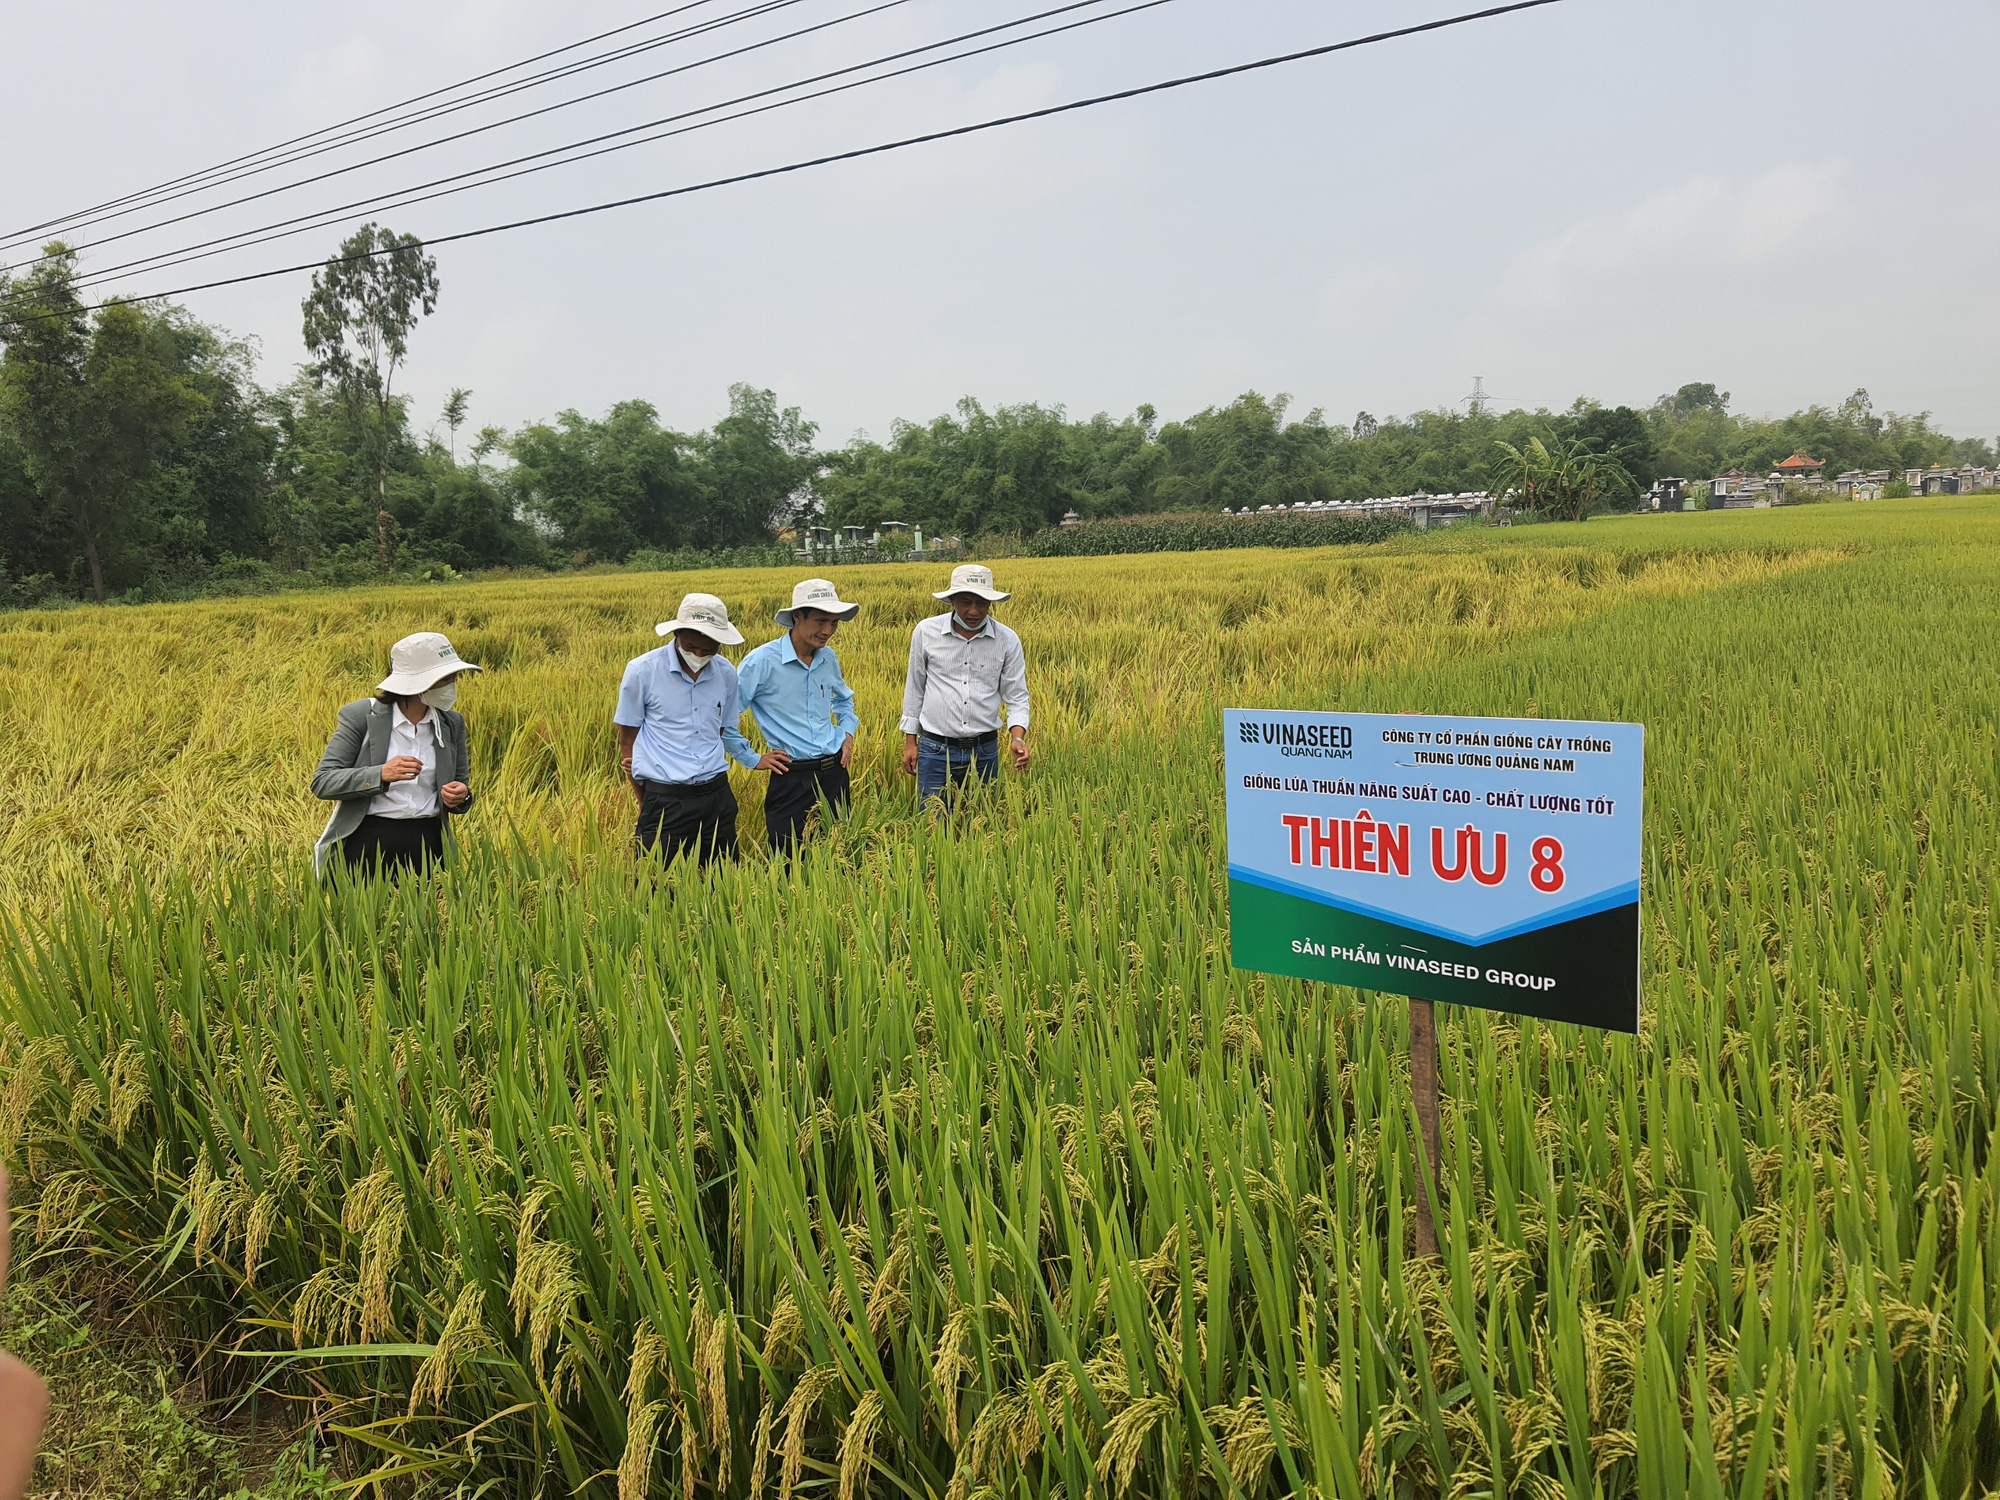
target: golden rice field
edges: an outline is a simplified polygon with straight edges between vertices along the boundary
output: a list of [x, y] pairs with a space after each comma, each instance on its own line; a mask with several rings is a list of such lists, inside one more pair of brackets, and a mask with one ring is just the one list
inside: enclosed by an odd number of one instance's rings
[[[206, 1380], [340, 1436], [342, 1471], [382, 1496], [1140, 1497], [1981, 1496], [2000, 1486], [2000, 942], [2000, 501], [1976, 498], [1625, 520], [1413, 539], [1383, 548], [1000, 563], [1030, 657], [1036, 762], [947, 824], [919, 815], [895, 763], [902, 660], [937, 570], [879, 566], [836, 575], [865, 611], [836, 641], [864, 717], [855, 813], [793, 871], [762, 857], [708, 873], [634, 868], [610, 722], [619, 670], [687, 587], [714, 589], [760, 640], [790, 573], [600, 576], [0, 617], [0, 1150], [22, 1176], [22, 1250], [118, 1279], [200, 1341]], [[1219, 727], [1223, 706], [1345, 707], [1641, 720], [1648, 726], [1645, 1022], [1637, 1040], [1444, 1009], [1443, 1259], [1415, 1258], [1402, 1002], [1229, 969]], [[491, 670], [463, 690], [480, 795], [457, 866], [435, 882], [318, 890], [306, 857], [324, 813], [304, 789], [337, 707], [379, 678], [391, 639], [430, 626]]]

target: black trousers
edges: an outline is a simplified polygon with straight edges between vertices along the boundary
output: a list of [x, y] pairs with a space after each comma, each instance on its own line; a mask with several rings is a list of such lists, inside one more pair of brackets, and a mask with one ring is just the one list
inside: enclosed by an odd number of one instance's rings
[[769, 846], [774, 856], [783, 857], [793, 853], [803, 835], [808, 819], [823, 799], [834, 816], [846, 811], [851, 795], [850, 775], [837, 754], [812, 761], [795, 760], [788, 772], [770, 775], [767, 784], [765, 814]]
[[364, 867], [371, 873], [392, 873], [405, 869], [425, 870], [443, 858], [443, 815], [403, 819], [366, 815], [359, 827], [342, 841], [342, 853], [350, 867]]
[[736, 833], [737, 803], [725, 771], [708, 782], [681, 786], [642, 781], [640, 811], [635, 834], [641, 852], [657, 853], [668, 862], [691, 849], [701, 865], [718, 858], [735, 859], [738, 853]]

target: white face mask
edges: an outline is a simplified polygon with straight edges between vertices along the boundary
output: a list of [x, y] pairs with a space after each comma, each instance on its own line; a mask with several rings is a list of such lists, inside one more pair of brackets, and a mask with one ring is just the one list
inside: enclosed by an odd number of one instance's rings
[[447, 680], [420, 695], [420, 700], [432, 708], [442, 710], [450, 709], [454, 705], [456, 697], [456, 688], [455, 681]]
[[965, 620], [954, 609], [952, 618], [955, 624], [959, 629], [968, 634], [975, 634], [983, 626], [984, 620], [979, 625], [975, 625]]
[[684, 665], [690, 674], [698, 676], [702, 669], [714, 659], [714, 654], [699, 655], [692, 652], [684, 645], [678, 647]]

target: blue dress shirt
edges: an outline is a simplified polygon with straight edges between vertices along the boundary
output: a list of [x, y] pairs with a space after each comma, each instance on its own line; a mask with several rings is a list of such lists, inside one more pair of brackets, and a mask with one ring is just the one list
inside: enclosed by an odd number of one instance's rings
[[740, 699], [771, 746], [795, 758], [812, 759], [839, 753], [847, 736], [858, 732], [859, 724], [853, 710], [854, 695], [830, 646], [818, 649], [809, 664], [800, 660], [788, 633], [751, 650], [740, 667]]
[[672, 641], [629, 662], [623, 675], [614, 723], [639, 730], [633, 749], [633, 776], [639, 780], [670, 784], [706, 782], [727, 769], [726, 753], [748, 769], [760, 758], [737, 727], [740, 713], [737, 669], [719, 655], [696, 677], [690, 678]]

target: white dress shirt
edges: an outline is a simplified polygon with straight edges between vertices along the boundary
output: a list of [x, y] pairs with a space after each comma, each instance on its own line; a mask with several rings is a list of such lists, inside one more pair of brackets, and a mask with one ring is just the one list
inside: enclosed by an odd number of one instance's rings
[[949, 613], [920, 621], [913, 630], [901, 724], [902, 733], [963, 738], [1001, 729], [1003, 705], [1008, 727], [1026, 727], [1029, 722], [1029, 702], [1023, 649], [1018, 634], [989, 615], [970, 639], [955, 631]]
[[415, 756], [422, 766], [416, 778], [385, 784], [384, 790], [371, 798], [367, 810], [369, 815], [393, 819], [428, 818], [441, 812], [436, 776], [438, 711], [428, 710], [422, 723], [413, 723], [400, 703], [393, 710], [387, 757]]

